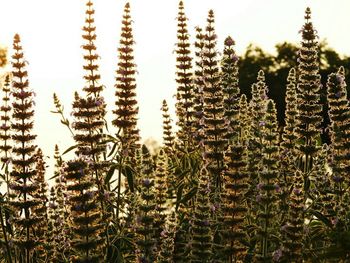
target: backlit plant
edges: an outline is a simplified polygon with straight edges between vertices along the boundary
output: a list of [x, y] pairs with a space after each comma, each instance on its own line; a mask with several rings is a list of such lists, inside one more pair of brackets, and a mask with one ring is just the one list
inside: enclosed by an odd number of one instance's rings
[[[74, 144], [61, 153], [57, 145], [54, 149], [54, 168], [47, 167], [50, 159], [35, 145], [34, 124], [34, 91], [29, 88], [28, 74], [19, 35], [15, 35], [11, 60], [12, 72], [5, 72], [1, 84], [0, 126], [1, 185], [0, 204], [0, 262], [18, 263], [55, 262], [113, 262], [117, 263], [152, 262], [210, 262], [214, 263], [263, 262], [347, 262], [350, 255], [349, 141], [350, 113], [344, 67], [329, 75], [324, 90], [321, 85], [319, 48], [316, 32], [311, 21], [311, 10], [306, 9], [300, 50], [294, 62], [276, 59], [277, 74], [289, 72], [286, 85], [284, 78], [277, 88], [286, 89], [284, 115], [281, 111], [279, 100], [273, 101], [276, 85], [270, 85], [271, 71], [255, 68], [254, 72], [244, 72], [247, 60], [244, 56], [238, 59], [233, 38], [228, 37], [220, 44], [214, 26], [214, 12], [210, 9], [205, 27], [190, 28], [182, 0], [178, 5], [175, 73], [177, 127], [172, 127], [172, 107], [164, 100], [161, 108], [163, 119], [163, 145], [150, 150], [141, 144], [141, 137], [137, 126], [139, 109], [136, 97], [136, 67], [134, 59], [134, 41], [130, 5], [125, 3], [119, 42], [115, 88], [115, 102], [110, 121], [107, 104], [102, 94], [108, 87], [101, 84], [96, 41], [95, 13], [92, 0], [87, 0], [83, 31], [84, 85], [81, 90], [74, 93], [71, 117], [65, 117], [63, 102], [54, 93], [54, 113], [59, 114], [63, 125], [70, 131]], [[251, 79], [251, 95], [247, 90], [245, 82], [257, 74], [257, 80]], [[328, 110], [329, 122], [322, 119], [322, 107]], [[216, 50], [223, 43], [223, 53]], [[109, 131], [110, 123], [116, 131]], [[265, 62], [259, 65], [266, 70]]]

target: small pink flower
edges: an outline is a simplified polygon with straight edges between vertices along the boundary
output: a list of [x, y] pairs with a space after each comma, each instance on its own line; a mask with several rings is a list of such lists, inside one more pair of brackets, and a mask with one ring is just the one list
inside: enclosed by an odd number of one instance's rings
[[339, 221], [338, 218], [333, 218], [331, 221], [332, 225], [335, 226], [337, 225]]

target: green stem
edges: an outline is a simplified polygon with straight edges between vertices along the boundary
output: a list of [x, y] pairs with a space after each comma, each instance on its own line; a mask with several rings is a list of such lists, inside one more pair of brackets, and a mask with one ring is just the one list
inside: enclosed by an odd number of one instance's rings
[[12, 263], [11, 252], [9, 244], [7, 237], [7, 233], [6, 231], [3, 217], [2, 206], [0, 206], [0, 221], [2, 230], [4, 235], [4, 239], [7, 252], [7, 256], [9, 261], [9, 263]]

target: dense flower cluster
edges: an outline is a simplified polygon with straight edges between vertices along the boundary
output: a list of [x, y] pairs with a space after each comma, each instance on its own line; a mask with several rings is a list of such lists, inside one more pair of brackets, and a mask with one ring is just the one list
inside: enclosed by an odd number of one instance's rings
[[[134, 42], [129, 2], [124, 8], [116, 74], [114, 119], [112, 125], [116, 131], [108, 131], [107, 104], [102, 95], [104, 87], [100, 81], [92, 0], [87, 0], [83, 39], [85, 83], [81, 90], [74, 92], [71, 117], [65, 117], [63, 105], [55, 93], [54, 104], [62, 122], [70, 131], [75, 144], [64, 152], [74, 151], [73, 156], [62, 154], [56, 145], [54, 152], [55, 165], [52, 175], [48, 175], [46, 155], [35, 145], [34, 124], [34, 92], [29, 87], [28, 75], [19, 35], [15, 35], [11, 61], [12, 73], [4, 76], [0, 114], [1, 183], [6, 192], [0, 195], [0, 262], [60, 262], [123, 262], [163, 263], [212, 262], [217, 263], [258, 262], [347, 262], [350, 257], [350, 195], [349, 191], [350, 147], [350, 112], [344, 68], [329, 74], [326, 85], [327, 101], [322, 105], [317, 36], [311, 20], [311, 10], [306, 8], [301, 45], [296, 68], [291, 68], [285, 83], [279, 83], [286, 91], [285, 125], [277, 122], [276, 103], [269, 98], [269, 76], [262, 70], [249, 73], [258, 77], [251, 87], [251, 94], [241, 94], [240, 61], [234, 49], [235, 43], [232, 37], [226, 37], [222, 54], [218, 52], [213, 10], [209, 11], [205, 28], [196, 27], [193, 58], [184, 2], [180, 0], [177, 20], [176, 67], [176, 110], [178, 129], [174, 134], [168, 104], [164, 99], [161, 110], [163, 118], [163, 145], [155, 150], [141, 144], [137, 127], [136, 72], [134, 60]], [[329, 124], [326, 130], [331, 137], [323, 142], [320, 130], [322, 125], [321, 108], [328, 109]]]

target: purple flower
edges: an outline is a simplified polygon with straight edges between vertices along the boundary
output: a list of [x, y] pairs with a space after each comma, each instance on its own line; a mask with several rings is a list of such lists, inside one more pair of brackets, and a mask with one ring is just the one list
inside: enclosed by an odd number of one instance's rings
[[278, 194], [281, 190], [280, 186], [277, 184], [276, 183], [275, 188], [275, 189]]
[[295, 195], [300, 195], [301, 194], [301, 190], [297, 188], [296, 189], [295, 187], [293, 191]]
[[340, 98], [342, 94], [341, 91], [337, 91], [339, 92], [335, 93], [335, 96], [336, 98]]
[[259, 183], [257, 186], [258, 191], [259, 190], [263, 190], [262, 189], [264, 185], [263, 183]]
[[261, 97], [262, 100], [267, 100], [268, 98], [269, 97], [265, 94], [261, 95]]
[[122, 152], [122, 154], [124, 157], [128, 157], [129, 156], [129, 152], [128, 149], [124, 149]]
[[340, 74], [336, 74], [336, 78], [339, 83], [342, 84], [344, 80], [344, 77]]
[[203, 223], [204, 226], [209, 226], [209, 221], [208, 220], [204, 220]]
[[109, 192], [105, 192], [104, 194], [104, 198], [107, 202], [110, 198], [110, 193]]
[[280, 248], [278, 249], [275, 251], [274, 250], [273, 257], [273, 261], [277, 262], [280, 261], [281, 258], [283, 254], [281, 249]]
[[230, 37], [228, 37], [227, 39], [226, 37], [225, 44], [225, 45], [230, 46], [235, 45], [235, 41]]
[[239, 60], [238, 56], [234, 55], [232, 56], [231, 57], [231, 58], [234, 63], [238, 61]]
[[167, 237], [167, 231], [165, 230], [163, 230], [160, 234], [161, 237]]
[[265, 124], [265, 121], [259, 121], [259, 125], [260, 127], [265, 126], [266, 122]]
[[343, 180], [343, 177], [336, 175], [332, 177], [334, 182], [336, 183], [340, 183], [343, 182], [344, 178]]
[[332, 225], [335, 226], [336, 226], [339, 221], [338, 218], [333, 218], [331, 221]]
[[144, 179], [142, 183], [143, 183], [143, 186], [148, 187], [150, 184], [151, 183], [149, 179]]
[[86, 192], [87, 197], [89, 198], [93, 198], [94, 197], [94, 193], [95, 192], [90, 191]]
[[96, 100], [95, 103], [96, 106], [101, 106], [103, 102], [101, 101], [103, 100]]

